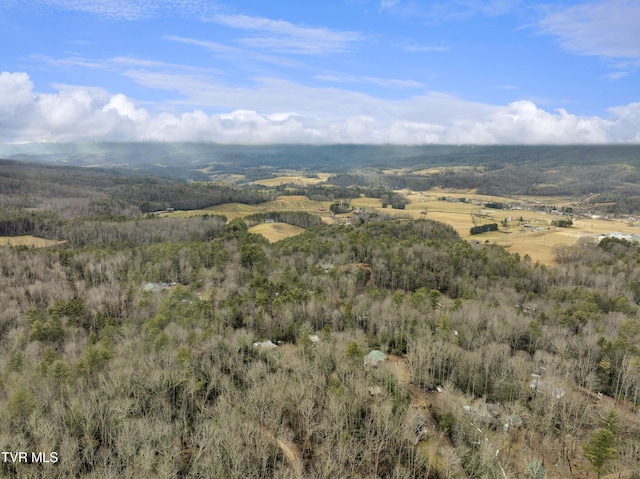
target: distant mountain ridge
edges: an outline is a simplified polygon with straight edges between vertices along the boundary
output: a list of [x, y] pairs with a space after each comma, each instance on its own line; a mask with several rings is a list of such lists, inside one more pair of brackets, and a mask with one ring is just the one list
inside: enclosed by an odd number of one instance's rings
[[387, 145], [225, 145], [210, 143], [126, 143], [106, 142], [102, 143], [46, 143], [0, 144], [0, 158], [34, 162], [42, 162], [82, 166], [121, 167], [155, 171], [173, 167], [197, 169], [207, 166], [218, 166], [224, 170], [263, 166], [278, 168], [321, 170], [340, 172], [359, 167], [407, 167], [474, 165], [490, 168], [500, 168], [507, 164], [526, 164], [549, 168], [564, 165], [602, 165], [607, 163], [626, 164], [636, 167], [640, 165], [640, 145], [595, 145], [549, 146], [495, 145], [491, 146], [462, 145], [458, 146], [446, 145], [409, 146]]

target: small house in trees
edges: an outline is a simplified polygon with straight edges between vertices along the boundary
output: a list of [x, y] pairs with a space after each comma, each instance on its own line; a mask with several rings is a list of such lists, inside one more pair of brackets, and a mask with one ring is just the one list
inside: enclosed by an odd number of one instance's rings
[[475, 421], [480, 424], [483, 428], [487, 428], [496, 431], [502, 425], [499, 419], [486, 412], [482, 412], [475, 417]]
[[507, 424], [510, 426], [516, 427], [520, 427], [523, 425], [523, 421], [521, 417], [521, 416], [515, 414], [507, 416]]
[[498, 418], [503, 410], [499, 404], [491, 403], [486, 403], [485, 406], [486, 410], [488, 414], [495, 418]]
[[566, 395], [565, 390], [549, 382], [542, 380], [538, 377], [534, 377], [530, 383], [530, 388], [551, 395], [557, 399], [561, 399]]
[[162, 290], [162, 286], [158, 284], [149, 282], [144, 285], [143, 290], [146, 292], [157, 293], [161, 291]]
[[386, 361], [386, 354], [379, 350], [373, 350], [367, 354], [364, 358], [364, 366], [377, 367], [382, 362]]

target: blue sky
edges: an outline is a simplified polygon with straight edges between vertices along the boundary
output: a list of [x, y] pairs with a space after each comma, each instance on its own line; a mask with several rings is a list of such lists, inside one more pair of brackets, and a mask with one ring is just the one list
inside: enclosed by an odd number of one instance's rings
[[640, 142], [640, 1], [634, 0], [556, 1], [548, 3], [512, 0], [460, 0], [446, 1], [388, 0], [326, 0], [322, 2], [160, 0], [2, 0], [0, 14], [0, 142], [59, 141], [208, 141], [224, 143], [479, 143], [573, 143]]

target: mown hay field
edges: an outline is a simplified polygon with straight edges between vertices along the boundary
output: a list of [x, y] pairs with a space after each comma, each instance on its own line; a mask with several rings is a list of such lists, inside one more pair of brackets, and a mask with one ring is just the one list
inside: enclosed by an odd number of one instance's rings
[[253, 184], [261, 185], [270, 187], [273, 186], [278, 186], [287, 184], [291, 184], [304, 186], [308, 185], [321, 183], [327, 180], [331, 174], [329, 173], [318, 173], [316, 178], [307, 177], [301, 174], [297, 174], [287, 175], [253, 181]]
[[311, 200], [305, 196], [279, 196], [274, 201], [262, 203], [259, 205], [265, 208], [269, 211], [305, 211], [311, 213], [318, 214], [321, 209], [328, 209], [331, 203], [332, 202], [324, 202]]
[[30, 235], [26, 235], [24, 236], [16, 236], [14, 237], [0, 236], [0, 246], [26, 246], [30, 247], [41, 248], [55, 245], [60, 243], [58, 241], [35, 237]]
[[331, 213], [329, 209], [331, 202], [325, 202], [309, 200], [306, 196], [279, 196], [275, 200], [252, 205], [237, 203], [227, 203], [210, 207], [205, 209], [182, 211], [163, 212], [160, 216], [176, 216], [187, 217], [208, 214], [224, 215], [229, 220], [240, 218], [257, 213], [262, 213], [272, 211], [301, 211], [320, 216], [326, 222], [331, 222]]
[[278, 196], [275, 200], [265, 202], [255, 205], [248, 205], [236, 203], [232, 203], [214, 206], [206, 209], [210, 212], [213, 211], [221, 214], [236, 215], [235, 217], [239, 217], [258, 212], [275, 211], [304, 211], [315, 214], [321, 214], [323, 209], [328, 211], [331, 202], [323, 202], [310, 200], [305, 196]]
[[238, 203], [227, 203], [220, 205], [213, 206], [205, 209], [171, 211], [159, 213], [159, 216], [164, 217], [184, 217], [201, 216], [206, 214], [213, 215], [225, 215], [229, 221], [237, 218], [241, 218], [248, 215], [265, 211], [268, 211], [260, 206], [266, 204], [264, 203], [257, 205], [249, 205]]
[[238, 203], [228, 203], [210, 207], [203, 210], [197, 210], [199, 214], [205, 214], [205, 213], [222, 215], [226, 216], [229, 221], [237, 218], [241, 218], [248, 215], [265, 211], [269, 211], [263, 206], [267, 203], [261, 203], [258, 205], [250, 205]]
[[304, 228], [284, 223], [275, 222], [277, 223], [263, 223], [249, 228], [249, 232], [263, 235], [271, 243], [295, 236], [305, 231]]

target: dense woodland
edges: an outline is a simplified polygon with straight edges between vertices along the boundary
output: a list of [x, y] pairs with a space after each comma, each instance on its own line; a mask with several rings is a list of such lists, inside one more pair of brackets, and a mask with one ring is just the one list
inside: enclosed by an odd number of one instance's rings
[[[636, 478], [640, 456], [640, 246], [619, 239], [559, 248], [557, 269], [537, 264], [494, 245], [463, 242], [452, 228], [438, 222], [369, 217], [351, 226], [322, 225], [312, 216], [269, 213], [264, 217], [306, 226], [304, 234], [272, 244], [247, 230], [253, 219], [227, 221], [223, 217], [160, 218], [144, 213], [139, 202], [156, 200], [131, 193], [119, 202], [109, 192], [126, 193], [134, 180], [127, 176], [114, 186], [111, 173], [94, 172], [73, 185], [74, 196], [45, 196], [43, 189], [27, 192], [24, 182], [43, 182], [33, 166], [30, 177], [3, 175], [1, 224], [6, 234], [30, 231], [66, 241], [47, 249], [0, 247], [0, 385], [0, 445], [3, 451], [56, 451], [60, 459], [56, 464], [0, 463], [2, 477], [334, 478], [338, 477], [387, 478], [535, 478], [591, 477], [617, 471]], [[375, 368], [363, 366], [363, 355], [378, 348], [408, 368], [408, 381], [386, 364]], [[500, 404], [499, 419], [478, 413], [491, 404]], [[176, 191], [169, 180], [151, 179], [163, 191]], [[252, 202], [273, 193], [247, 190]], [[502, 424], [513, 416], [522, 419], [504, 432]], [[532, 375], [554, 389], [530, 386]], [[268, 340], [280, 345], [270, 350], [253, 344]], [[16, 218], [22, 214], [37, 226], [22, 226]], [[230, 186], [223, 193], [245, 192]]]

